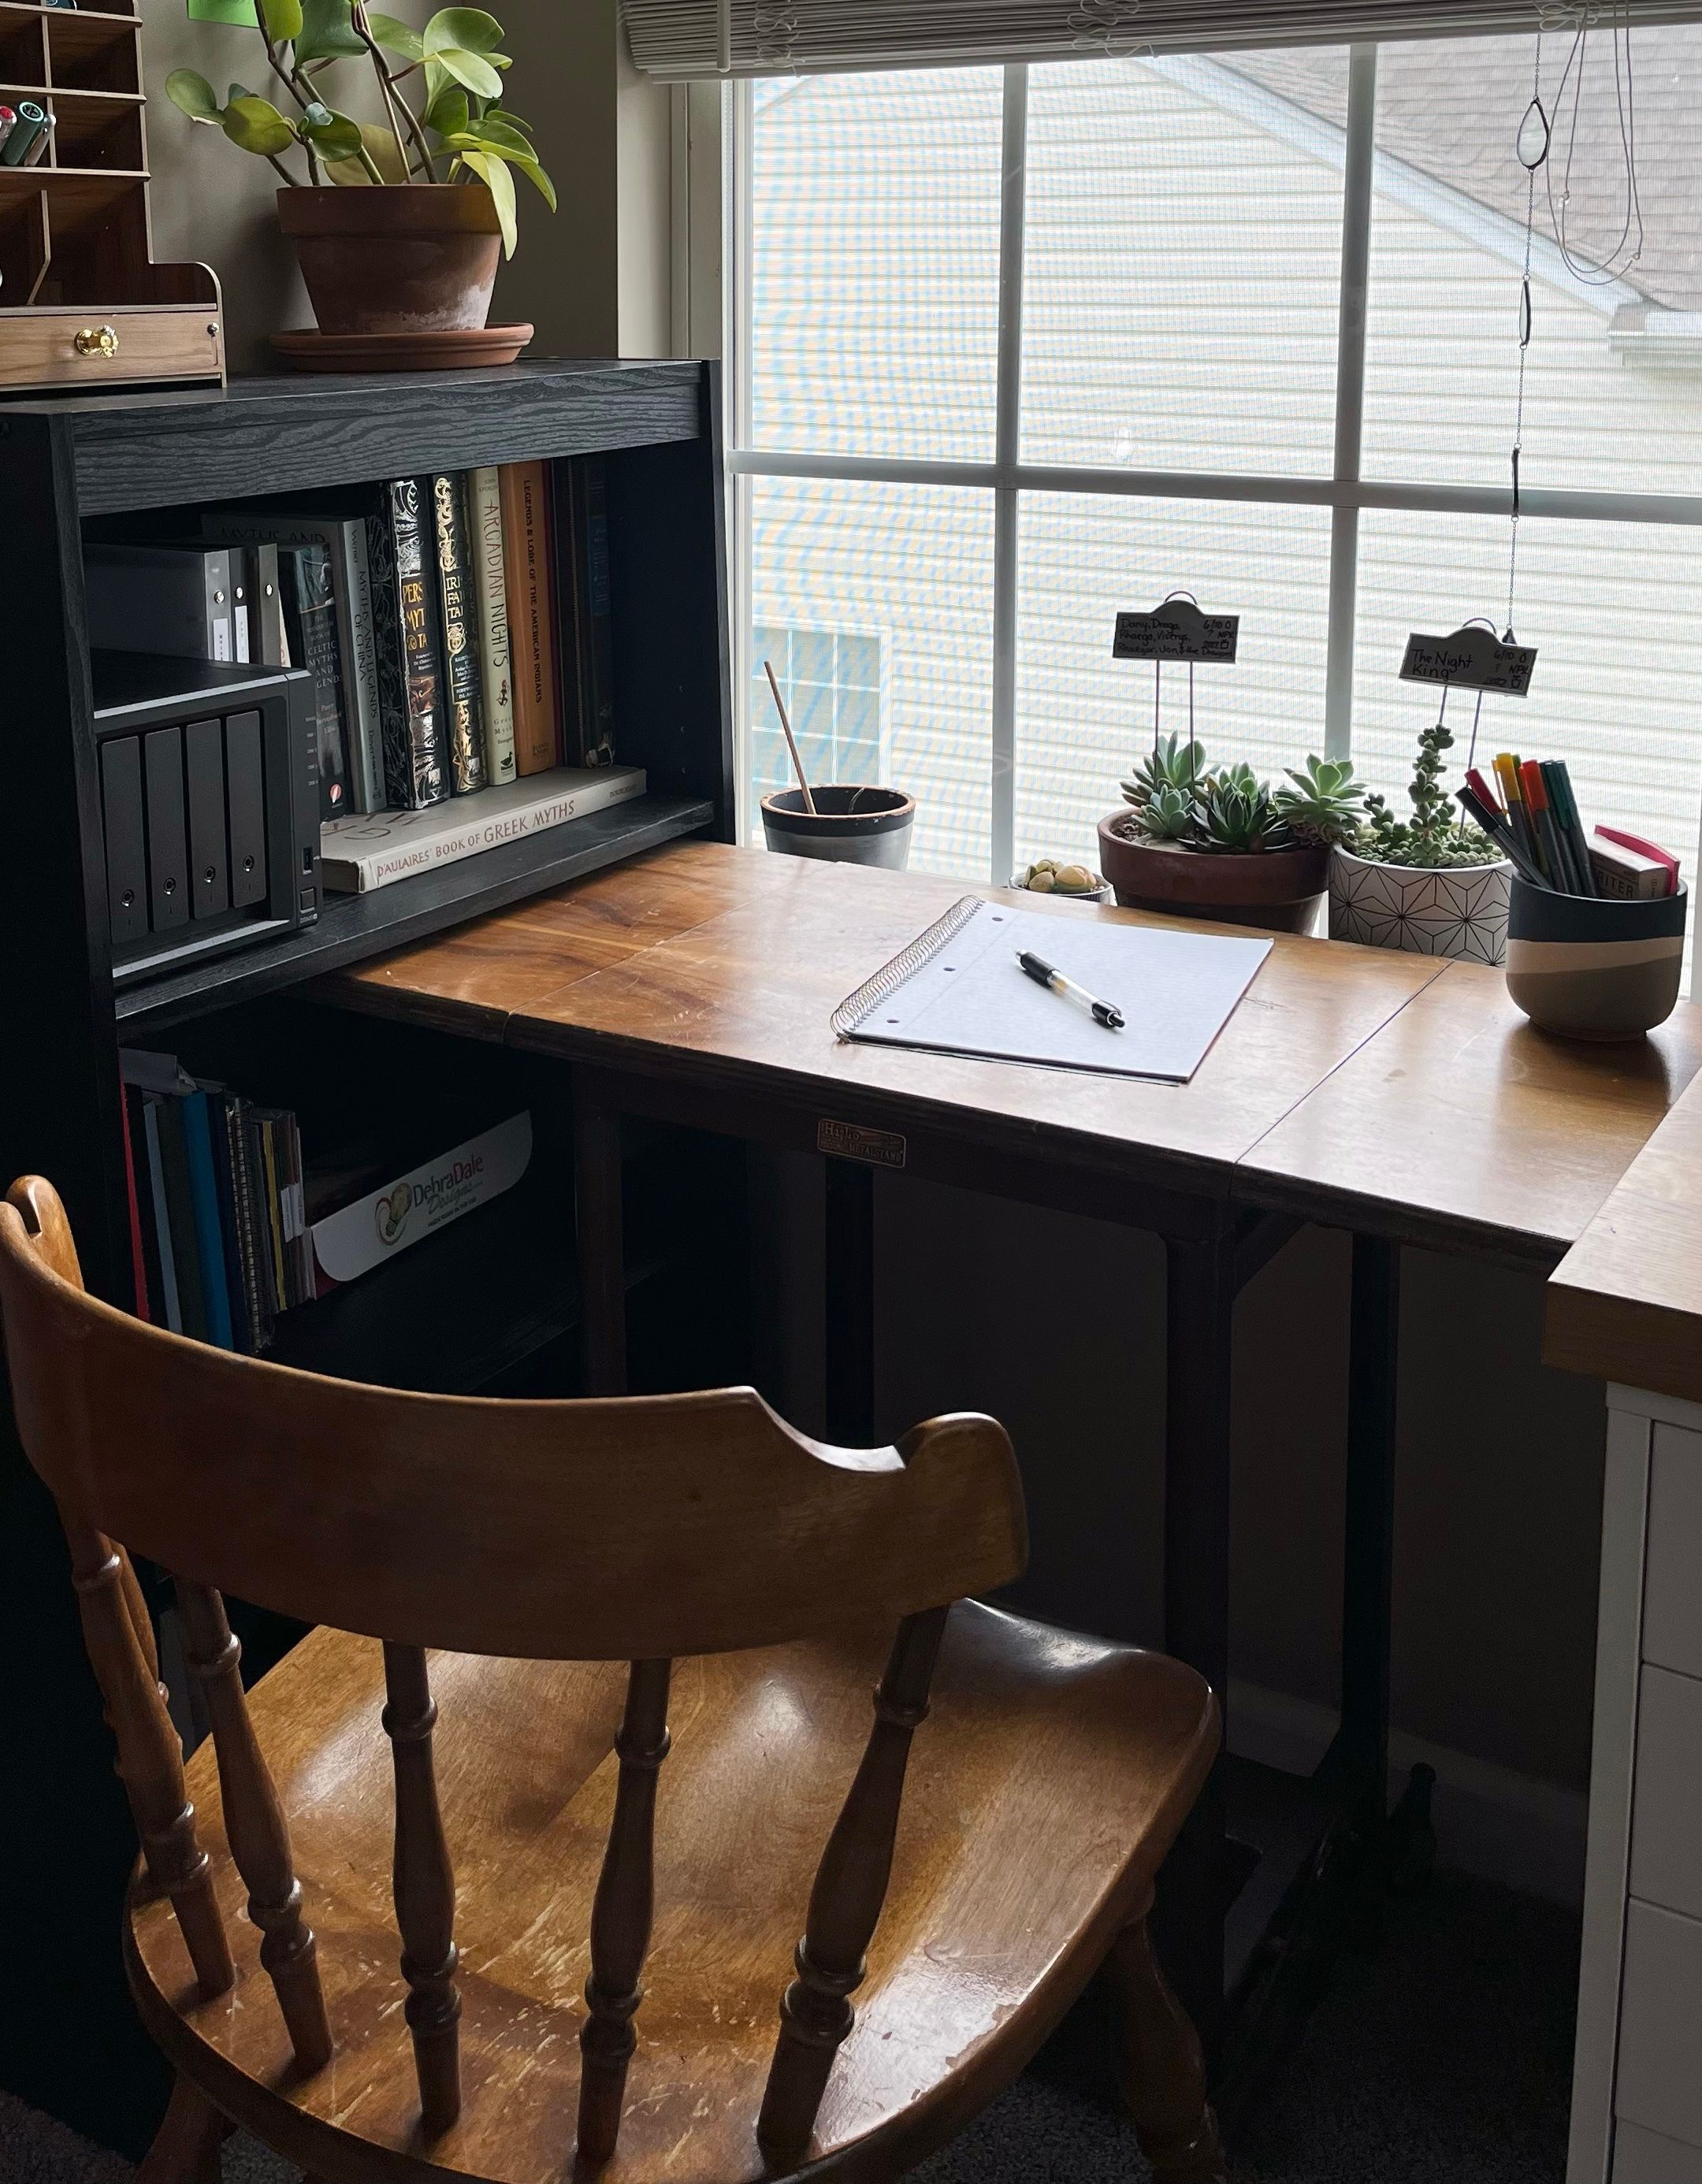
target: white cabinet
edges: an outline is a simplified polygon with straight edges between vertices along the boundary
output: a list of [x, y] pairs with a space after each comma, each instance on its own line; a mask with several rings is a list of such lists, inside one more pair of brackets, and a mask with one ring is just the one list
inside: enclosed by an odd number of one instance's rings
[[1610, 1389], [1585, 1914], [1567, 2184], [1702, 2184], [1702, 1406], [1616, 1387]]

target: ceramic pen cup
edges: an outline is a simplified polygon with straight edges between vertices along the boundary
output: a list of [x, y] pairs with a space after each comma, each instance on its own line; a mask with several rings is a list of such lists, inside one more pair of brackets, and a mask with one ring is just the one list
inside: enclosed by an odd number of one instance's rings
[[1548, 1031], [1575, 1039], [1604, 1041], [1636, 1038], [1665, 1021], [1676, 1006], [1681, 982], [1688, 890], [1681, 883], [1674, 895], [1638, 900], [1580, 897], [1535, 887], [1515, 875], [1512, 882], [1505, 959], [1509, 995], [1534, 1024]]
[[812, 784], [815, 816], [806, 810], [801, 792], [795, 788], [763, 797], [761, 807], [767, 847], [778, 853], [902, 870], [907, 864], [916, 805], [913, 799], [895, 790], [879, 788]]

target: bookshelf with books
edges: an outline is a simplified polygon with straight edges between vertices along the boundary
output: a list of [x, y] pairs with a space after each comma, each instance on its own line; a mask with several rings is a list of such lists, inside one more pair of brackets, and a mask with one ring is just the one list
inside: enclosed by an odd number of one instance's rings
[[[9, 786], [16, 826], [0, 875], [8, 1067], [0, 1074], [0, 1165], [51, 1176], [69, 1208], [90, 1290], [120, 1307], [286, 1364], [423, 1388], [565, 1394], [577, 1385], [569, 1102], [563, 1080], [518, 1055], [319, 1007], [300, 990], [315, 978], [693, 833], [734, 838], [717, 374], [700, 364], [540, 364], [414, 377], [236, 381], [227, 389], [13, 402], [0, 412], [0, 472], [14, 516], [0, 532], [0, 580], [16, 632]], [[0, 1859], [43, 1882], [16, 1924], [22, 1945], [114, 1973], [33, 2015], [0, 2005], [0, 2086], [131, 2152], [153, 2081], [109, 1947], [129, 1833], [75, 1630], [53, 1519], [0, 1412], [10, 1578], [0, 1590], [0, 1641], [32, 1661], [14, 1731], [57, 1754], [53, 1790], [33, 1811], [0, 1816]], [[460, 671], [439, 688], [445, 796], [398, 812], [368, 810], [385, 757], [370, 741], [384, 566], [373, 526], [400, 481], [414, 481], [432, 647]], [[636, 1297], [672, 1295], [667, 1323], [703, 1328], [705, 1356], [651, 1365], [710, 1377], [739, 1341], [739, 1306], [690, 1266], [693, 1202], [706, 1239], [743, 1217], [741, 1190], [712, 1141], [657, 1135], [640, 1150], [634, 1188], [670, 1211], [628, 1268]], [[520, 719], [502, 720], [499, 630], [514, 649], [517, 606], [549, 635], [561, 698], [550, 765], [522, 772]], [[187, 800], [179, 828], [187, 912], [156, 900], [151, 737], [162, 733]], [[377, 1201], [405, 1188], [421, 1240], [339, 1273], [315, 1217], [370, 1229]], [[518, 1117], [529, 1140], [520, 1178], [436, 1219], [466, 1156], [513, 1159]], [[114, 566], [128, 560], [165, 588], [107, 650]], [[503, 476], [523, 472], [535, 534], [519, 601]], [[198, 661], [149, 651], [151, 617], [173, 613], [207, 638]], [[114, 2061], [101, 2086], [67, 2080], [59, 2058], [82, 2048], [95, 2026]], [[557, 780], [561, 759], [621, 794], [576, 805]], [[320, 887], [327, 865], [400, 861], [343, 894]], [[114, 818], [126, 793], [139, 833], [126, 862]], [[494, 509], [502, 533], [502, 582], [484, 561]], [[296, 765], [291, 833], [274, 766]], [[198, 750], [224, 792], [195, 800]], [[237, 791], [266, 822], [237, 836]], [[584, 694], [584, 741], [565, 703]]]

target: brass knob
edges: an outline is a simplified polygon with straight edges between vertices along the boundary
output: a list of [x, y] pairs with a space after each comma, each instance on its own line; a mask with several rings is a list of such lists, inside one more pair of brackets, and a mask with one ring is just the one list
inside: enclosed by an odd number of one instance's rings
[[119, 338], [115, 329], [110, 324], [97, 327], [83, 327], [74, 336], [74, 347], [79, 354], [86, 357], [95, 356], [109, 359], [118, 354]]

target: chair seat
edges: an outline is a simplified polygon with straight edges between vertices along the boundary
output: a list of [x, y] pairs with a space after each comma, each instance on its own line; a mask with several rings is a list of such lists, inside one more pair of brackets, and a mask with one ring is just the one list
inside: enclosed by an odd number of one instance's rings
[[[625, 1667], [432, 1655], [439, 1797], [456, 1876], [464, 2097], [460, 2121], [428, 2145], [422, 2142], [388, 1876], [393, 1808], [379, 1644], [321, 1629], [250, 1692], [251, 1717], [288, 1818], [306, 1915], [315, 1930], [336, 2052], [327, 2069], [299, 2079], [226, 1842], [211, 1745], [192, 1760], [188, 1781], [237, 1959], [234, 1990], [203, 2000], [169, 1905], [137, 1884], [127, 1959], [142, 2013], [167, 2053], [223, 2109], [324, 2180], [469, 2175], [502, 2184], [555, 2184], [572, 2176], [590, 1907], [611, 1812]], [[1152, 1874], [1212, 1763], [1216, 1708], [1202, 1680], [1175, 1662], [961, 1602], [951, 1614], [928, 1720], [916, 1736], [887, 1902], [808, 2155], [846, 2176], [895, 2170], [921, 2157], [1020, 2070], [1145, 1897]], [[656, 1919], [618, 2152], [600, 2174], [608, 2184], [739, 2184], [768, 2175], [754, 2127], [816, 1864], [862, 1753], [890, 1628], [862, 1638], [694, 1659], [677, 1665], [656, 1821]]]

